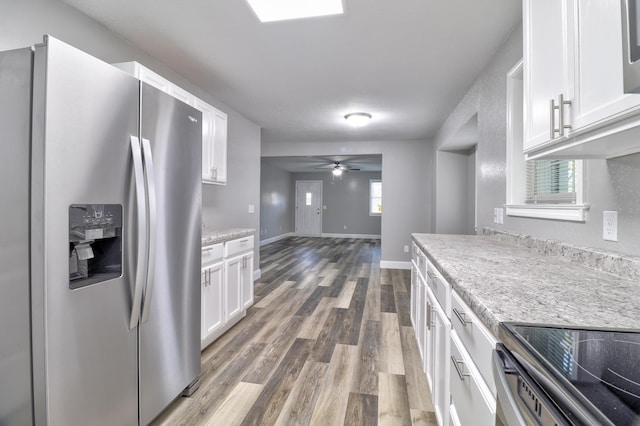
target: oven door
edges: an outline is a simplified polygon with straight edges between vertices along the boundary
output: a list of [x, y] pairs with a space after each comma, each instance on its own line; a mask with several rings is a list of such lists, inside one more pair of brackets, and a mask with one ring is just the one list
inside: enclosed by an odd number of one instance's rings
[[624, 93], [640, 93], [640, 0], [621, 0], [622, 29], [623, 59], [624, 89]]
[[502, 344], [498, 344], [493, 354], [494, 372], [497, 394], [496, 425], [501, 426], [554, 425], [558, 426], [569, 425], [564, 417], [537, 384], [526, 372]]

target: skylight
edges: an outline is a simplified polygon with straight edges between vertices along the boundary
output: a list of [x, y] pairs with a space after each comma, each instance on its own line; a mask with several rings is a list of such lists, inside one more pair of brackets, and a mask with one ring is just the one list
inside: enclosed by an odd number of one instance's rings
[[270, 22], [284, 20], [340, 14], [344, 14], [342, 0], [247, 0], [261, 22]]

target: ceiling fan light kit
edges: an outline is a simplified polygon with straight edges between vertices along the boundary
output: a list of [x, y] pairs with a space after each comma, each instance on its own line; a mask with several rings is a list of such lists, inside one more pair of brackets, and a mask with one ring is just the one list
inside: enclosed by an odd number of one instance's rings
[[370, 119], [373, 118], [371, 114], [364, 112], [354, 112], [345, 115], [344, 117], [348, 123], [354, 127], [360, 127], [364, 126], [369, 123]]
[[332, 174], [335, 176], [341, 176], [342, 174], [342, 169], [341, 169], [337, 167], [332, 170]]

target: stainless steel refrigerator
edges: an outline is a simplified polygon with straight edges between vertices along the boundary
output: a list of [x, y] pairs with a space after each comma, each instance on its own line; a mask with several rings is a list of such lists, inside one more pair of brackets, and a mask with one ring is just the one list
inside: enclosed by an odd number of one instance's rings
[[194, 389], [200, 369], [199, 325], [200, 319], [201, 175], [201, 114], [197, 110], [139, 81], [116, 68], [47, 35], [42, 45], [0, 53], [0, 203], [2, 210], [0, 225], [0, 425], [128, 425], [148, 423], [185, 390]]

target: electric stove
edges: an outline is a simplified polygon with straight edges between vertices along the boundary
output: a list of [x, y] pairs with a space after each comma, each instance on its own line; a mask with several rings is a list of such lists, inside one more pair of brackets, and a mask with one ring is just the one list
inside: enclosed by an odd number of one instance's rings
[[640, 426], [640, 331], [601, 330], [595, 329], [506, 323], [501, 325], [499, 337], [504, 346], [542, 390], [550, 402], [566, 419], [569, 424], [606, 424], [620, 426], [629, 425]]

